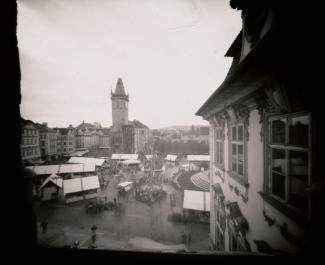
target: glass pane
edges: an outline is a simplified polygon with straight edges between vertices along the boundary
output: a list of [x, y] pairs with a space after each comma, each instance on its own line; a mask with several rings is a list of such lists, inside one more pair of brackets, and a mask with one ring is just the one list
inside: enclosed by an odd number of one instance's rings
[[232, 144], [232, 171], [237, 171], [237, 155], [236, 144]]
[[308, 208], [308, 197], [304, 195], [304, 190], [308, 185], [308, 152], [290, 151], [289, 154], [289, 170], [290, 182], [289, 203], [302, 211], [307, 212]]
[[223, 164], [223, 145], [224, 144], [220, 143], [220, 163]]
[[272, 147], [272, 171], [275, 171], [279, 173], [285, 174], [285, 150], [279, 149], [273, 149]]
[[219, 159], [219, 142], [217, 142], [216, 145], [216, 160], [218, 163]]
[[273, 120], [272, 122], [271, 141], [272, 143], [285, 144], [285, 133], [286, 123], [286, 119], [280, 119], [278, 120]]
[[237, 128], [238, 127], [234, 126], [232, 128], [232, 140], [237, 140]]
[[306, 114], [305, 116], [301, 116], [292, 118], [289, 127], [289, 143], [295, 145], [301, 145], [308, 146], [309, 140], [309, 118]]
[[243, 141], [243, 126], [238, 126], [238, 141]]
[[244, 158], [243, 149], [243, 145], [238, 145], [238, 174], [243, 175], [243, 168]]
[[285, 176], [278, 174], [274, 172], [272, 172], [272, 193], [284, 199], [285, 199]]

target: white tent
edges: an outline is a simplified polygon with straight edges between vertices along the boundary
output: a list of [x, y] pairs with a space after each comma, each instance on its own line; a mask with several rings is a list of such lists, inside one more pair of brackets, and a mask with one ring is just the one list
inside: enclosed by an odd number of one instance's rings
[[83, 190], [85, 190], [98, 189], [100, 186], [98, 176], [89, 176], [91, 177], [86, 177], [82, 178]]
[[177, 158], [177, 155], [167, 155], [165, 159], [166, 161], [175, 162]]
[[104, 164], [105, 160], [106, 159], [100, 158], [84, 157], [71, 157], [68, 162], [69, 163], [87, 164], [95, 164], [97, 166], [102, 166]]
[[111, 159], [114, 160], [137, 160], [138, 158], [138, 154], [112, 154]]
[[71, 164], [53, 165], [33, 166], [26, 167], [34, 171], [36, 175], [49, 175], [54, 173], [57, 174], [75, 173], [94, 172], [96, 171], [94, 163], [90, 164]]
[[197, 191], [189, 190], [184, 190], [184, 194], [183, 209], [188, 209], [202, 211], [206, 211], [210, 212], [210, 192]]
[[47, 183], [51, 182], [58, 186], [58, 187], [62, 188], [63, 184], [63, 182], [62, 178], [61, 178], [55, 174], [54, 173], [49, 176], [49, 177], [44, 180], [42, 184], [39, 188], [40, 191]]
[[187, 155], [187, 160], [190, 161], [210, 161], [210, 155]]
[[63, 183], [63, 190], [64, 194], [75, 193], [73, 192], [78, 192], [82, 191], [82, 187], [81, 178], [75, 178], [73, 179], [64, 180]]
[[118, 184], [119, 187], [123, 187], [123, 188], [132, 184], [132, 182], [123, 182]]
[[65, 180], [63, 182], [63, 190], [64, 194], [66, 194], [83, 191], [94, 189], [98, 189], [100, 187], [99, 183], [98, 176], [89, 176], [91, 177], [77, 178]]
[[138, 160], [126, 160], [122, 162], [124, 163], [123, 164], [129, 165], [130, 164], [140, 164], [140, 161]]

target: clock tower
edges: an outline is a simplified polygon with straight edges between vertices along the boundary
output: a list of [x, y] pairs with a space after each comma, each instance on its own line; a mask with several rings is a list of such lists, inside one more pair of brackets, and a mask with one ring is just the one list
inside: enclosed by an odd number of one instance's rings
[[114, 94], [111, 90], [112, 110], [112, 120], [113, 122], [112, 131], [117, 132], [122, 132], [122, 125], [124, 125], [128, 124], [128, 109], [129, 95], [126, 95], [124, 86], [121, 78], [118, 78], [115, 91]]

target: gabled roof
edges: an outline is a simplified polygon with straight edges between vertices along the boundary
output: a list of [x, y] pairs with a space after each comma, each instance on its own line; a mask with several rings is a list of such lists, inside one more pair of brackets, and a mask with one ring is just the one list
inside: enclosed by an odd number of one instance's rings
[[59, 131], [61, 135], [67, 135], [68, 133], [68, 129], [66, 128], [53, 128], [58, 131]]
[[77, 126], [76, 129], [80, 130], [81, 129], [86, 128], [91, 129], [89, 128], [96, 129], [96, 127], [92, 124], [83, 122]]
[[51, 182], [58, 186], [58, 187], [62, 188], [63, 184], [63, 179], [55, 174], [56, 173], [51, 174], [49, 177], [48, 176], [39, 188], [40, 191], [47, 183]]
[[36, 125], [33, 121], [29, 120], [28, 120], [21, 118], [21, 122], [22, 126], [24, 126], [28, 124], [31, 124], [35, 126], [36, 128]]
[[110, 129], [108, 128], [104, 128], [100, 129], [104, 136], [105, 135], [109, 135], [110, 133]]
[[38, 128], [40, 132], [51, 132], [55, 133], [56, 131], [57, 130], [47, 127], [47, 125], [43, 124], [36, 123], [36, 127]]

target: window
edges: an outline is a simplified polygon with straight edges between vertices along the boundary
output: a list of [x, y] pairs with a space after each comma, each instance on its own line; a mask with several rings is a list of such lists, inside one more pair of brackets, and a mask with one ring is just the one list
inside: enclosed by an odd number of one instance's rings
[[224, 148], [223, 135], [224, 129], [219, 127], [220, 128], [215, 128], [215, 162], [217, 165], [224, 166]]
[[309, 200], [308, 196], [304, 195], [304, 189], [311, 183], [310, 168], [311, 159], [310, 128], [310, 114], [291, 114], [289, 115], [279, 116], [269, 118], [269, 131], [268, 148], [266, 149], [269, 168], [268, 173], [269, 178], [268, 181], [267, 191], [278, 200], [292, 207], [300, 212], [308, 215], [308, 208]]
[[230, 140], [229, 138], [230, 146], [230, 171], [240, 178], [244, 178], [245, 174], [245, 152], [244, 154], [245, 149], [244, 128], [244, 123], [234, 125], [230, 126]]
[[224, 236], [226, 224], [226, 218], [225, 207], [221, 198], [219, 195], [216, 195], [215, 210], [215, 233], [216, 249], [221, 251], [225, 250], [225, 238]]

